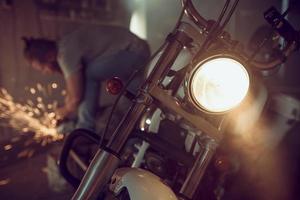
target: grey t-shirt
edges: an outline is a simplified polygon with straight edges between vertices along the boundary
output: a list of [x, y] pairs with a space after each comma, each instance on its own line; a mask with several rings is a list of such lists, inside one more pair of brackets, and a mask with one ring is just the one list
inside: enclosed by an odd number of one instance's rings
[[102, 25], [104, 26], [89, 26], [81, 28], [69, 34], [64, 36], [61, 40], [58, 41], [58, 62], [63, 73], [64, 77], [68, 77], [73, 73], [77, 71], [82, 67], [81, 63], [83, 63], [87, 66], [96, 58], [100, 56], [105, 56], [112, 55], [116, 53], [121, 50], [127, 50], [135, 52], [143, 51], [146, 45], [145, 41], [139, 38], [127, 29], [122, 27], [112, 26]]

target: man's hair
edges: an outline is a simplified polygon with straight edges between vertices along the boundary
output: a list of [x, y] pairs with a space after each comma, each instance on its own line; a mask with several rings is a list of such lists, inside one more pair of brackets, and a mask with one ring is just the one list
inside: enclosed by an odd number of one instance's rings
[[32, 38], [22, 37], [23, 42], [24, 40], [25, 45], [24, 50], [23, 52], [26, 59], [31, 60], [36, 60], [40, 62], [41, 63], [47, 63], [48, 61], [48, 57], [49, 53], [53, 51], [57, 51], [56, 41], [55, 43], [55, 41], [42, 38]]

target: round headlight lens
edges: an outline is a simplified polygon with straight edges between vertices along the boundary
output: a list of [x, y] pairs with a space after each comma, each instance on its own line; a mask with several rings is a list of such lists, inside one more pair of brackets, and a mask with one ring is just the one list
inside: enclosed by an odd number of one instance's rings
[[207, 61], [203, 63], [198, 64], [191, 77], [189, 84], [191, 96], [194, 102], [199, 106], [207, 111], [212, 112], [225, 112], [230, 110], [239, 105], [244, 98], [247, 94], [250, 84], [250, 80], [248, 72], [242, 64], [236, 60], [229, 58], [215, 58]]

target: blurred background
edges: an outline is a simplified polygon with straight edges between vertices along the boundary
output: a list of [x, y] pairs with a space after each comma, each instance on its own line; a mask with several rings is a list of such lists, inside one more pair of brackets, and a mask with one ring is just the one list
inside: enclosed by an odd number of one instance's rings
[[[96, 26], [100, 24], [112, 24], [127, 27], [132, 31], [149, 42], [152, 52], [157, 49], [174, 26], [180, 13], [181, 5], [181, 0], [50, 0], [0, 0], [0, 85], [2, 92], [0, 98], [2, 115], [0, 121], [0, 199], [69, 199], [73, 191], [57, 174], [55, 166], [55, 160], [59, 153], [56, 147], [62, 145], [59, 139], [43, 142], [43, 139], [33, 139], [35, 130], [26, 130], [26, 126], [18, 127], [13, 123], [9, 122], [7, 108], [12, 109], [11, 105], [17, 108], [23, 105], [38, 105], [50, 114], [52, 106], [58, 105], [62, 102], [64, 93], [64, 82], [61, 76], [45, 76], [33, 70], [25, 61], [22, 54], [23, 47], [22, 36], [33, 37], [47, 37], [53, 39], [58, 39], [63, 35], [85, 24], [92, 24]], [[246, 48], [253, 34], [258, 28], [267, 25], [262, 14], [272, 5], [282, 12], [289, 6], [289, 0], [241, 0], [226, 29], [235, 38], [243, 43]], [[283, 105], [290, 106], [298, 111], [300, 92], [300, 79], [299, 52], [291, 57], [271, 80], [266, 81], [271, 91], [284, 95]], [[284, 129], [284, 138], [279, 145], [287, 159], [283, 162], [292, 163], [286, 167], [294, 177], [299, 177], [300, 130], [297, 122], [294, 128]], [[203, 16], [208, 19], [217, 19], [225, 0], [194, 0], [195, 5]], [[298, 31], [300, 27], [300, 8], [298, 7], [288, 14], [288, 19]], [[289, 109], [284, 107], [274, 108], [280, 115], [282, 110]], [[7, 103], [7, 99], [14, 103]]]

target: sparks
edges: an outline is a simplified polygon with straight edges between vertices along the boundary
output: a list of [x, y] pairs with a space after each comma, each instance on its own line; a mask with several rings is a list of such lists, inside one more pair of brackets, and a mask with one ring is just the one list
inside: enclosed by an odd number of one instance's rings
[[56, 89], [58, 87], [57, 83], [52, 83], [52, 85], [51, 85], [53, 89]]
[[4, 148], [6, 151], [12, 149], [12, 145], [8, 144], [9, 145], [5, 145]]
[[36, 92], [37, 91], [33, 88], [30, 88], [30, 90], [31, 94], [35, 94]]
[[10, 181], [10, 179], [8, 177], [7, 179], [1, 180], [0, 181], [0, 186], [2, 186], [7, 185]]
[[[27, 104], [22, 105], [22, 104], [14, 102], [13, 97], [4, 89], [0, 89], [0, 109], [1, 113], [0, 118], [9, 120], [7, 125], [23, 133], [30, 132], [34, 132], [35, 134], [34, 140], [35, 139], [42, 142], [45, 141], [50, 142], [59, 140], [63, 138], [63, 136], [57, 132], [56, 128], [57, 122], [55, 118], [55, 113], [46, 109], [47, 107], [56, 108], [57, 101], [52, 104], [44, 105], [42, 98], [40, 97], [37, 98], [37, 106], [30, 100], [27, 101]], [[35, 94], [37, 90], [31, 87], [30, 92], [31, 94]], [[42, 90], [42, 86], [38, 84], [38, 90]]]

